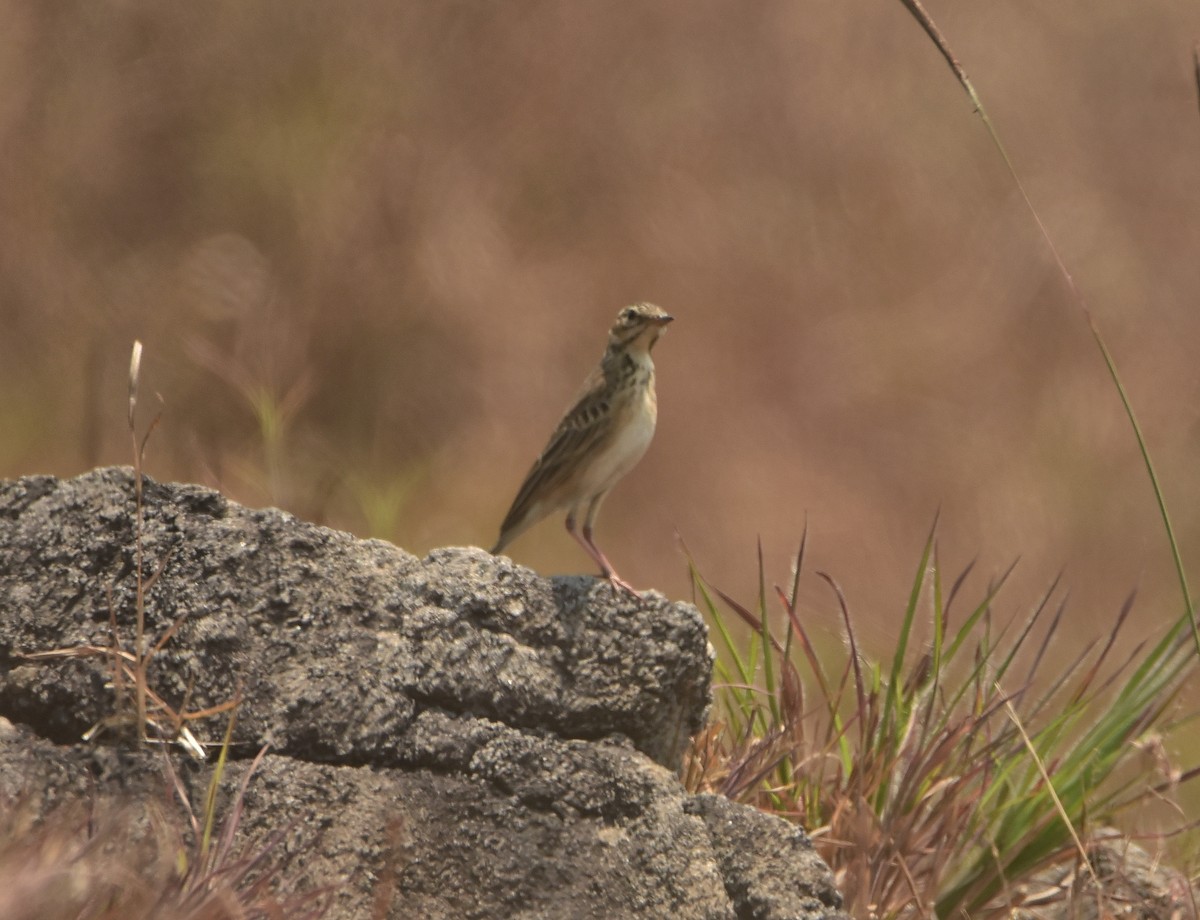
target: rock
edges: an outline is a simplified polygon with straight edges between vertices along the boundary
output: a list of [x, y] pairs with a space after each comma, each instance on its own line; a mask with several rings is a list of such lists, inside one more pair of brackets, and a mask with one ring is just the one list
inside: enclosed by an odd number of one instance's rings
[[[718, 860], [726, 888], [733, 900], [737, 918], [781, 917], [806, 918], [828, 917], [841, 906], [841, 896], [833, 886], [829, 871], [803, 830], [764, 813], [748, 809], [717, 795], [696, 795], [683, 806], [687, 812], [702, 817]], [[810, 880], [805, 886], [797, 886], [789, 875], [779, 875], [778, 864], [787, 865]], [[763, 852], [772, 854], [772, 860], [761, 859]]]
[[[262, 744], [271, 748], [247, 784], [239, 835], [285, 833], [306, 882], [334, 886], [334, 917], [797, 918], [837, 917], [839, 900], [803, 833], [780, 820], [711, 796], [690, 797], [673, 776], [690, 735], [702, 727], [710, 700], [711, 648], [696, 609], [651, 594], [639, 601], [586, 577], [545, 579], [475, 548], [441, 549], [421, 560], [391, 545], [304, 523], [279, 510], [248, 510], [207, 489], [145, 480], [141, 537], [146, 629], [152, 643], [179, 624], [152, 661], [149, 683], [171, 706], [193, 711], [241, 697], [224, 785], [237, 784]], [[108, 645], [112, 615], [129, 650], [137, 606], [134, 484], [128, 469], [101, 469], [69, 481], [37, 476], [0, 484], [0, 715], [18, 726], [0, 733], [0, 797], [52, 803], [92, 796], [161, 801], [169, 786], [158, 751], [139, 752], [110, 728], [107, 748], [80, 744], [80, 734], [112, 716], [116, 705], [103, 656], [27, 659], [28, 652]], [[202, 801], [212, 766], [181, 765], [175, 771], [193, 803]], [[195, 734], [219, 742], [226, 716], [191, 723]]]
[[1185, 875], [1152, 856], [1128, 836], [1110, 828], [1100, 828], [1085, 842], [1091, 871], [1079, 859], [1063, 862], [1039, 873], [1015, 893], [1025, 902], [1011, 914], [1014, 920], [1114, 920], [1119, 917], [1134, 920], [1153, 920], [1195, 917], [1200, 891]]

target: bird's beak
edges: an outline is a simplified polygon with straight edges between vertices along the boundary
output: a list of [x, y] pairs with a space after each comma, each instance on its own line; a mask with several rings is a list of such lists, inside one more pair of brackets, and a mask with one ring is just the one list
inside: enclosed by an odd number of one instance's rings
[[658, 326], [663, 327], [670, 323], [674, 320], [674, 317], [669, 315], [665, 315], [656, 318], [655, 321]]

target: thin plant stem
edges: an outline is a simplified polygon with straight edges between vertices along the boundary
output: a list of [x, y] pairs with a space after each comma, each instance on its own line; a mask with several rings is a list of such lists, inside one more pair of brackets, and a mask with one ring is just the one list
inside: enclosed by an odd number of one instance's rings
[[[1143, 433], [1114, 361], [1085, 298], [1076, 283], [1016, 170], [976, 90], [939, 29], [919, 0], [901, 0], [934, 43], [967, 93], [990, 136], [1067, 285], [1071, 298], [1081, 311], [1101, 354], [1131, 426], [1155, 495], [1156, 505], [1166, 533], [1196, 652], [1200, 656], [1200, 630], [1177, 538], [1168, 511], [1164, 493]], [[1200, 86], [1200, 47], [1195, 55], [1198, 86]]]

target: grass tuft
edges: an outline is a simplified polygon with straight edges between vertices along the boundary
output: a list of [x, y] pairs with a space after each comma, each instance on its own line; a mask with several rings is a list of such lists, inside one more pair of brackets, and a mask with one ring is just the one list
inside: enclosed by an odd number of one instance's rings
[[[1045, 673], [1056, 655], [1062, 611], [1056, 582], [1022, 619], [996, 625], [992, 606], [1009, 572], [997, 579], [971, 608], [959, 614], [966, 571], [945, 592], [934, 525], [922, 549], [900, 627], [896, 652], [886, 667], [867, 660], [856, 634], [855, 619], [836, 581], [818, 572], [834, 593], [842, 615], [842, 652], [816, 651], [796, 598], [807, 534], [797, 554], [789, 590], [760, 588], [754, 605], [742, 604], [707, 583], [689, 559], [697, 604], [705, 610], [725, 648], [717, 665], [719, 719], [693, 741], [683, 776], [690, 789], [714, 791], [803, 822], [835, 874], [850, 913], [857, 917], [981, 917], [1005, 915], [1020, 903], [1025, 884], [1050, 868], [1087, 856], [1087, 840], [1125, 810], [1174, 789], [1197, 770], [1177, 772], [1170, 789], [1152, 779], [1158, 769], [1141, 752], [1163, 729], [1165, 714], [1196, 660], [1176, 624], [1162, 640], [1113, 665], [1110, 653], [1132, 605], [1132, 597], [1120, 608], [1103, 642], [1093, 642], [1056, 673]], [[914, 630], [924, 621], [932, 638], [924, 649], [912, 648]]]

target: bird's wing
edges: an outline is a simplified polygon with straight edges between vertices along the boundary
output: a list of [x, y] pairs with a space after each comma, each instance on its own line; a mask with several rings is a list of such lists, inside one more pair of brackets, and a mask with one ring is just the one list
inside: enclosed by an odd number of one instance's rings
[[549, 499], [557, 499], [563, 487], [578, 469], [593, 456], [596, 446], [608, 436], [612, 425], [610, 394], [601, 370], [597, 368], [585, 383], [577, 400], [561, 419], [549, 442], [528, 473], [501, 526], [500, 548], [546, 513], [555, 510], [555, 502], [551, 500], [538, 517], [530, 517], [537, 503]]

